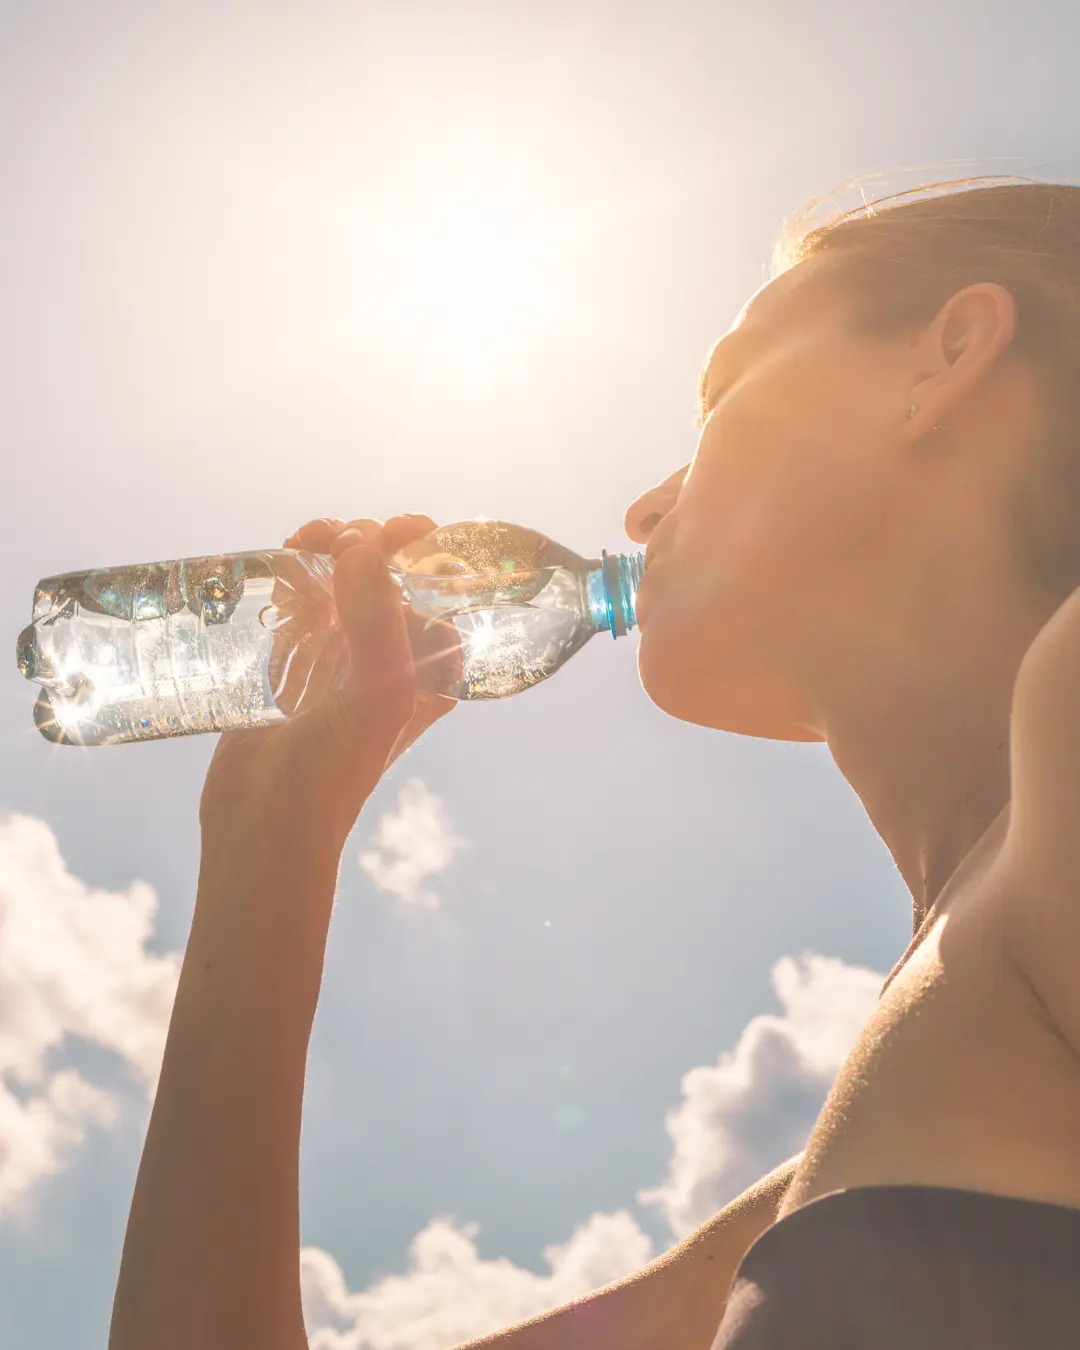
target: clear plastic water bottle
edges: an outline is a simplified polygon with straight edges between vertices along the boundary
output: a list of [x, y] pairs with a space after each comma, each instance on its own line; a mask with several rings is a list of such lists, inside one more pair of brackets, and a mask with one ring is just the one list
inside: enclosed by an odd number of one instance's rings
[[[47, 578], [36, 587], [32, 622], [18, 638], [17, 658], [21, 674], [42, 687], [33, 713], [40, 732], [54, 743], [98, 745], [269, 725], [286, 719], [300, 708], [308, 691], [343, 676], [349, 655], [333, 602], [331, 557], [297, 550], [278, 549], [102, 569]], [[645, 561], [641, 553], [585, 560], [534, 530], [480, 518], [447, 526], [407, 546], [389, 561], [390, 574], [400, 586], [420, 685], [457, 699], [478, 700], [511, 696], [551, 676], [598, 631], [621, 637], [636, 625], [635, 598]]]

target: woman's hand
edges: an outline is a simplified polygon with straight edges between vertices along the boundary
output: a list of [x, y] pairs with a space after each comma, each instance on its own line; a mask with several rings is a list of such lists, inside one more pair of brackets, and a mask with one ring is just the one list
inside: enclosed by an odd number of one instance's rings
[[[283, 724], [222, 735], [202, 795], [203, 854], [194, 913], [170, 1024], [162, 1070], [134, 1195], [113, 1313], [110, 1350], [186, 1350], [193, 1346], [306, 1347], [297, 1259], [299, 1247], [298, 1159], [307, 1048], [319, 993], [341, 848], [359, 812], [389, 763], [455, 702], [417, 689], [408, 626], [411, 617], [384, 559], [436, 526], [425, 516], [400, 516], [388, 521], [312, 521], [289, 540], [286, 546], [334, 556], [333, 611], [313, 615], [286, 585], [273, 602], [283, 625], [337, 624], [326, 664], [294, 636], [282, 636], [282, 649], [301, 647], [274, 673], [279, 707], [296, 710]], [[302, 677], [290, 686], [294, 666]]]
[[306, 524], [284, 546], [334, 557], [333, 594], [346, 655], [343, 677], [308, 685], [298, 711], [281, 725], [222, 734], [203, 789], [200, 814], [205, 842], [227, 844], [247, 824], [268, 841], [270, 835], [295, 843], [340, 850], [362, 807], [388, 766], [431, 725], [456, 706], [455, 701], [417, 688], [406, 614], [400, 591], [387, 572], [385, 560], [408, 543], [436, 529], [427, 516], [401, 515], [387, 521], [322, 519]]

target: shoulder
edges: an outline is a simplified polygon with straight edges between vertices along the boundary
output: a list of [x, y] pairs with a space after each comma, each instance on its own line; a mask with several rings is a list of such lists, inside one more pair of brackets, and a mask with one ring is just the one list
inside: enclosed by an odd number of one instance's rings
[[1080, 593], [1078, 589], [1060, 606], [1027, 651], [1014, 685], [1010, 736], [1011, 796], [1009, 827], [998, 862], [1009, 899], [1008, 933], [1013, 955], [1060, 1031], [1080, 1053], [1080, 827]]

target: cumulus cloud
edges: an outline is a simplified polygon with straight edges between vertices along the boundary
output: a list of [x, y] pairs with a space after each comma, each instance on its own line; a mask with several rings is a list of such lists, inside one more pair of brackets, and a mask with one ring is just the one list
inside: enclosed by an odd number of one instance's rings
[[360, 866], [380, 888], [394, 894], [405, 904], [428, 909], [435, 909], [439, 902], [438, 894], [424, 886], [428, 879], [448, 866], [465, 843], [451, 829], [444, 802], [419, 779], [414, 778], [405, 783], [399, 795], [396, 807], [381, 816], [375, 828], [371, 848], [360, 855]]
[[677, 1237], [685, 1236], [781, 1161], [802, 1149], [835, 1075], [877, 1001], [884, 975], [815, 954], [799, 959], [783, 957], [772, 970], [772, 983], [783, 1012], [756, 1016], [745, 1027], [733, 1051], [723, 1054], [715, 1065], [693, 1068], [682, 1079], [682, 1101], [665, 1119], [674, 1149], [667, 1177], [661, 1185], [638, 1192], [639, 1202], [659, 1208]]
[[543, 1256], [549, 1270], [545, 1275], [517, 1266], [505, 1258], [483, 1259], [476, 1248], [477, 1225], [459, 1226], [447, 1218], [436, 1219], [416, 1237], [410, 1247], [407, 1273], [383, 1278], [360, 1293], [349, 1293], [342, 1271], [330, 1255], [318, 1248], [305, 1248], [300, 1255], [305, 1317], [311, 1350], [440, 1350], [513, 1324], [570, 1301], [641, 1268], [652, 1257], [651, 1241], [627, 1211], [609, 1214], [595, 1214], [574, 1232], [567, 1243], [544, 1248]]
[[[674, 1150], [664, 1184], [639, 1193], [639, 1202], [660, 1209], [677, 1238], [686, 1235], [779, 1162], [802, 1148], [833, 1078], [877, 1000], [883, 975], [833, 959], [809, 955], [779, 960], [772, 972], [772, 984], [782, 1011], [752, 1017], [732, 1049], [714, 1065], [695, 1068], [683, 1077], [681, 1102], [666, 1119]], [[441, 1350], [511, 1325], [573, 1300], [645, 1266], [653, 1255], [651, 1242], [628, 1211], [593, 1215], [564, 1245], [545, 1248], [546, 1275], [520, 1268], [504, 1258], [483, 1260], [476, 1248], [477, 1227], [437, 1218], [412, 1242], [406, 1272], [380, 1279], [358, 1294], [350, 1292], [341, 1269], [326, 1251], [308, 1247], [300, 1255], [305, 1316], [312, 1350]]]
[[[0, 821], [0, 1218], [22, 1205], [38, 1182], [66, 1166], [88, 1130], [116, 1121], [121, 1100], [57, 1061], [69, 1037], [80, 1037], [117, 1055], [150, 1093], [155, 1085], [180, 965], [179, 952], [160, 956], [147, 951], [158, 904], [152, 888], [137, 882], [123, 892], [96, 891], [67, 871], [54, 835], [45, 822], [17, 814]], [[682, 1099], [665, 1121], [673, 1146], [668, 1175], [660, 1185], [640, 1192], [637, 1200], [662, 1212], [676, 1237], [691, 1231], [779, 1161], [801, 1148], [836, 1072], [878, 997], [882, 975], [819, 955], [779, 960], [771, 976], [781, 1011], [754, 1016], [718, 1063], [693, 1069], [682, 1078]], [[437, 1217], [414, 1239], [402, 1274], [388, 1275], [354, 1294], [331, 1254], [311, 1246], [301, 1252], [301, 1278], [311, 1350], [443, 1350], [577, 1299], [646, 1265], [653, 1255], [651, 1242], [630, 1212], [592, 1215], [565, 1243], [544, 1248], [544, 1273], [520, 1267], [504, 1257], [482, 1258], [476, 1246], [477, 1227]], [[461, 846], [436, 795], [415, 778], [403, 787], [395, 809], [382, 817], [361, 864], [377, 884], [411, 905], [433, 908], [439, 901], [424, 883], [448, 865]]]
[[118, 1108], [111, 1095], [91, 1085], [73, 1069], [56, 1072], [48, 1081], [44, 1092], [21, 1099], [0, 1079], [0, 1217], [8, 1215], [27, 1199], [29, 1193], [38, 1181], [60, 1169], [85, 1137], [88, 1126], [113, 1124]]
[[90, 1126], [108, 1124], [116, 1118], [119, 1104], [114, 1096], [91, 1084], [72, 1068], [56, 1068], [54, 1061], [68, 1037], [79, 1037], [118, 1055], [150, 1093], [156, 1081], [180, 965], [180, 954], [154, 955], [146, 950], [158, 904], [152, 888], [138, 882], [122, 893], [93, 889], [67, 871], [54, 833], [44, 821], [17, 814], [0, 821], [0, 1217], [25, 1201], [38, 1181], [65, 1166]]

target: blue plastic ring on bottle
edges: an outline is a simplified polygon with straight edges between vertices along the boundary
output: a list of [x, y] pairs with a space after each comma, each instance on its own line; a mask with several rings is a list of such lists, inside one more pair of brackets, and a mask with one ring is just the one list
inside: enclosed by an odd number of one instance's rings
[[622, 600], [623, 589], [621, 584], [620, 557], [609, 555], [606, 550], [602, 550], [602, 574], [604, 579], [607, 608], [611, 633], [614, 640], [628, 632], [625, 610]]

